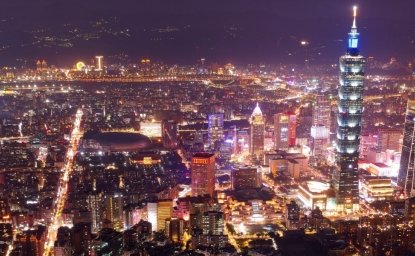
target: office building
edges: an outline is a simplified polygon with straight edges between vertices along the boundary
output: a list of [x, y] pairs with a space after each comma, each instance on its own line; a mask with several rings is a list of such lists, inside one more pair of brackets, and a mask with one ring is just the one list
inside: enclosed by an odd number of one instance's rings
[[312, 119], [311, 136], [311, 152], [313, 156], [323, 158], [325, 155], [326, 150], [329, 143], [330, 134], [331, 118], [331, 103], [329, 97], [325, 95], [319, 95], [316, 97], [316, 101], [313, 107]]
[[278, 150], [286, 150], [290, 147], [295, 146], [296, 142], [296, 125], [297, 119], [296, 115], [287, 113], [279, 113], [274, 116], [274, 136], [275, 148]]
[[123, 217], [123, 196], [120, 194], [110, 194], [104, 196], [105, 214], [105, 218], [111, 222], [113, 228], [118, 231], [122, 231], [124, 227], [123, 222], [124, 218]]
[[172, 200], [167, 199], [165, 200], [159, 200], [157, 203], [157, 231], [166, 230], [166, 220], [171, 218], [172, 216], [172, 212], [173, 204]]
[[378, 131], [377, 142], [377, 152], [385, 152], [388, 150], [392, 150], [398, 152], [403, 149], [402, 148], [403, 136], [403, 131], [400, 129], [381, 129]]
[[177, 124], [175, 121], [171, 120], [163, 120], [162, 125], [162, 134], [163, 146], [167, 148], [175, 148], [177, 145]]
[[192, 195], [196, 196], [208, 194], [213, 197], [215, 185], [215, 155], [210, 153], [197, 153], [192, 157], [191, 166], [191, 183]]
[[405, 123], [403, 141], [399, 174], [398, 179], [398, 185], [402, 188], [404, 193], [406, 197], [411, 197], [415, 196], [415, 182], [414, 178], [415, 162], [415, 100], [409, 99], [407, 105], [407, 109], [405, 119]]
[[286, 214], [285, 218], [287, 229], [292, 230], [294, 230], [299, 229], [300, 225], [300, 208], [298, 204], [294, 201], [291, 201], [290, 203], [286, 205]]
[[271, 174], [276, 178], [279, 174], [277, 173], [285, 173], [296, 179], [300, 178], [302, 174], [305, 174], [308, 170], [308, 159], [305, 155], [297, 153], [289, 153], [285, 151], [277, 151], [274, 153], [267, 153], [264, 158], [264, 164], [269, 166]]
[[313, 119], [312, 124], [314, 126], [323, 126], [327, 128], [330, 128], [331, 124], [331, 103], [329, 97], [325, 95], [319, 95], [316, 97], [316, 101], [313, 107], [313, 111], [312, 115]]
[[264, 146], [265, 124], [265, 120], [263, 116], [262, 112], [258, 104], [258, 102], [251, 116], [250, 121], [250, 152], [251, 156], [253, 156], [257, 158], [259, 158], [263, 155], [264, 151]]
[[171, 241], [176, 242], [181, 242], [183, 238], [185, 224], [183, 219], [171, 218], [165, 220], [166, 224], [165, 225], [165, 235], [170, 238]]
[[364, 70], [365, 58], [359, 54], [359, 35], [356, 25], [356, 8], [355, 6], [353, 24], [347, 40], [347, 50], [346, 54], [340, 57], [340, 85], [338, 88], [338, 112], [337, 121], [338, 125], [337, 132], [337, 144], [336, 146], [338, 169], [339, 167], [337, 203], [340, 211], [357, 211], [359, 208], [359, 188], [358, 165], [361, 125], [361, 118], [363, 107], [363, 96]]
[[203, 214], [202, 219], [202, 224], [203, 234], [208, 235], [223, 235], [224, 229], [224, 216], [223, 212], [212, 211], [208, 211]]
[[146, 208], [147, 206], [147, 220], [150, 224], [151, 222], [152, 231], [157, 231], [158, 225], [158, 220], [157, 216], [158, 210], [158, 204], [155, 202], [148, 202]]
[[330, 137], [329, 128], [323, 125], [317, 125], [311, 127], [311, 139], [312, 137], [311, 146], [311, 152], [313, 156], [318, 157], [324, 157], [325, 153], [330, 141], [329, 138]]
[[220, 143], [223, 139], [223, 134], [224, 116], [221, 112], [217, 114], [212, 114], [208, 115], [208, 138], [209, 146], [212, 148], [217, 148], [217, 143]]
[[232, 187], [234, 190], [247, 189], [257, 188], [260, 187], [262, 180], [260, 176], [261, 173], [258, 170], [256, 166], [235, 166], [232, 170], [231, 177], [232, 183]]

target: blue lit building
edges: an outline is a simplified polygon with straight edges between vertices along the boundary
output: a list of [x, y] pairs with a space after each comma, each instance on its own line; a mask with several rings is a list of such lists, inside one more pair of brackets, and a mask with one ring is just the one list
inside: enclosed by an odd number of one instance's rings
[[354, 16], [353, 25], [348, 36], [348, 42], [346, 54], [340, 57], [340, 84], [338, 88], [338, 112], [337, 121], [338, 125], [337, 132], [337, 163], [339, 168], [337, 184], [337, 199], [338, 209], [342, 211], [357, 211], [359, 208], [359, 191], [358, 164], [362, 113], [363, 109], [363, 97], [364, 71], [365, 58], [359, 54], [359, 35], [356, 25], [356, 7], [354, 7]]

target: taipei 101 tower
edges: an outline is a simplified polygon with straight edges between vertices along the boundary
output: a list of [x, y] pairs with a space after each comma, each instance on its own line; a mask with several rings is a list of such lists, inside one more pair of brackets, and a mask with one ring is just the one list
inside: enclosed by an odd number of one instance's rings
[[364, 70], [365, 58], [360, 55], [359, 46], [359, 35], [356, 24], [356, 18], [357, 8], [354, 6], [354, 16], [352, 28], [348, 35], [346, 54], [340, 57], [340, 84], [338, 88], [337, 144], [336, 146], [338, 170], [337, 187], [337, 207], [338, 211], [351, 212], [359, 211], [359, 192], [358, 165], [361, 125], [361, 119], [363, 107], [363, 100]]

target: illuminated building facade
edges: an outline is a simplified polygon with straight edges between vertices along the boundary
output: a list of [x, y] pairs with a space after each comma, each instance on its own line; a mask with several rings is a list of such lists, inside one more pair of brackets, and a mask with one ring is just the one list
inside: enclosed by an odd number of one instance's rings
[[364, 177], [361, 182], [361, 191], [362, 196], [368, 203], [379, 200], [389, 200], [393, 199], [393, 194], [394, 190], [392, 186], [391, 178], [387, 177], [377, 176], [379, 177], [367, 176], [369, 177]]
[[162, 200], [158, 201], [157, 206], [157, 231], [166, 230], [166, 220], [171, 218], [172, 216], [172, 212], [173, 204], [172, 200], [171, 200], [165, 199], [167, 200]]
[[208, 115], [208, 136], [209, 144], [211, 148], [215, 147], [215, 144], [223, 140], [223, 133], [224, 115], [220, 113], [218, 114], [212, 114]]
[[172, 218], [168, 218], [170, 219], [166, 219], [165, 230], [165, 235], [170, 238], [173, 242], [178, 242], [182, 241], [184, 232], [184, 220], [182, 219]]
[[264, 147], [265, 125], [265, 121], [261, 110], [258, 104], [258, 102], [251, 116], [250, 123], [250, 153], [252, 156], [256, 156], [258, 158], [262, 156], [264, 152]]
[[312, 155], [315, 156], [320, 157], [324, 156], [325, 151], [329, 142], [330, 133], [331, 117], [331, 109], [330, 100], [327, 96], [323, 95], [316, 96], [316, 102], [313, 108], [313, 115], [311, 131], [312, 143]]
[[334, 193], [331, 193], [330, 184], [326, 182], [314, 180], [310, 180], [299, 185], [298, 192], [298, 199], [303, 203], [305, 207], [312, 209], [316, 209], [317, 207], [321, 210], [335, 210], [334, 203], [335, 199], [334, 197]]
[[274, 137], [275, 145], [277, 150], [286, 150], [290, 147], [295, 146], [296, 142], [296, 120], [297, 118], [295, 114], [279, 113], [274, 116]]
[[215, 155], [210, 153], [197, 153], [192, 157], [191, 166], [191, 187], [193, 196], [202, 196], [208, 194], [213, 197], [215, 185]]
[[325, 95], [319, 95], [316, 97], [316, 101], [314, 106], [312, 115], [313, 119], [312, 124], [314, 126], [324, 126], [328, 128], [330, 128], [331, 122], [331, 105], [329, 97]]
[[162, 136], [162, 123], [160, 122], [141, 122], [140, 125], [140, 133], [151, 138], [161, 138]]
[[104, 197], [105, 211], [105, 217], [111, 222], [114, 229], [119, 231], [123, 230], [124, 227], [123, 223], [124, 225], [123, 219], [124, 221], [123, 208], [124, 204], [123, 203], [123, 196], [120, 194], [113, 194], [111, 195], [107, 195]]
[[318, 157], [323, 157], [329, 143], [329, 136], [330, 136], [329, 132], [329, 128], [326, 127], [322, 125], [317, 125], [319, 126], [313, 126], [311, 127], [312, 147], [312, 155]]
[[404, 132], [400, 129], [380, 129], [378, 133], [377, 142], [377, 152], [385, 152], [388, 150], [392, 150], [398, 152], [402, 149], [403, 133]]
[[404, 133], [402, 150], [400, 168], [399, 172], [398, 181], [399, 186], [403, 189], [406, 197], [411, 197], [415, 196], [415, 182], [414, 178], [415, 164], [415, 100], [411, 99], [412, 100], [408, 100], [405, 121]]
[[94, 233], [98, 233], [98, 232], [102, 227], [102, 218], [103, 220], [102, 211], [102, 203], [103, 199], [102, 194], [98, 193], [96, 193], [88, 195], [87, 199], [88, 209], [91, 213], [92, 222], [91, 225], [91, 231]]
[[224, 231], [224, 215], [222, 212], [212, 211], [208, 211], [203, 214], [202, 219], [202, 224], [203, 234], [208, 235], [222, 235]]
[[338, 125], [337, 132], [337, 163], [339, 168], [338, 187], [337, 202], [340, 211], [357, 211], [359, 208], [359, 190], [358, 165], [361, 125], [361, 118], [363, 107], [363, 96], [364, 70], [365, 58], [359, 54], [359, 35], [356, 25], [356, 7], [354, 7], [354, 19], [352, 28], [348, 36], [348, 45], [346, 54], [340, 57], [340, 85], [338, 89], [338, 112], [337, 121]]
[[4, 198], [0, 198], [0, 222], [3, 223], [11, 222], [12, 218], [11, 217], [11, 211], [10, 206], [8, 200]]
[[286, 205], [286, 214], [285, 219], [287, 227], [287, 229], [292, 230], [294, 230], [299, 229], [300, 225], [300, 221], [301, 213], [299, 205], [294, 201], [291, 201], [290, 203]]
[[152, 231], [157, 231], [158, 225], [157, 213], [158, 211], [158, 204], [153, 202], [149, 202], [147, 205], [147, 221], [151, 223]]

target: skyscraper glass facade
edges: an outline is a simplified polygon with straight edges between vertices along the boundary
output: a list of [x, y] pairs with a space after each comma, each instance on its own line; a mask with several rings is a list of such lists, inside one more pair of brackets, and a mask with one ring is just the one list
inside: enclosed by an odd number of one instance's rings
[[337, 132], [337, 161], [339, 169], [338, 190], [338, 205], [342, 207], [346, 210], [357, 210], [359, 204], [358, 165], [360, 138], [363, 97], [364, 71], [365, 58], [359, 54], [359, 34], [357, 31], [355, 20], [354, 20], [352, 28], [348, 36], [348, 44], [346, 54], [340, 57], [340, 84], [338, 88], [338, 112], [337, 121], [338, 125]]

